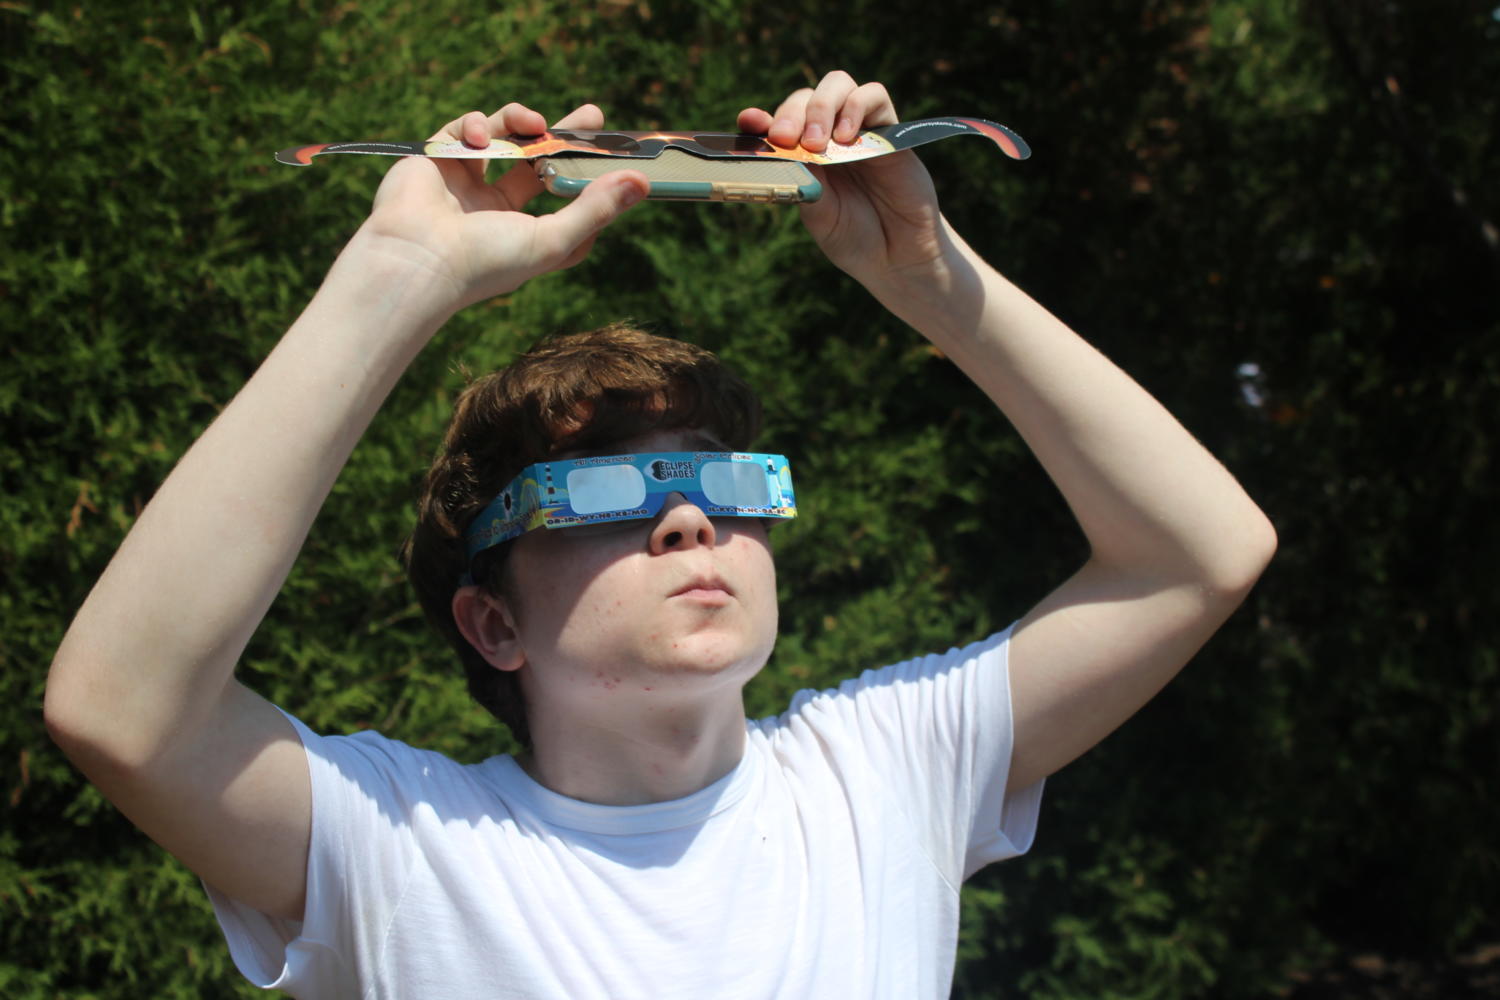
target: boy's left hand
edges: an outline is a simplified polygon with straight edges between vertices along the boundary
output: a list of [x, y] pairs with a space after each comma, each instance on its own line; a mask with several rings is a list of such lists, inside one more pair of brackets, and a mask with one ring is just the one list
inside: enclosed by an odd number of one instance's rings
[[[831, 168], [815, 168], [825, 192], [820, 200], [801, 208], [808, 230], [834, 264], [873, 290], [893, 280], [923, 280], [925, 270], [940, 271], [946, 242], [935, 190], [926, 169], [910, 150]], [[891, 124], [899, 121], [886, 87], [878, 83], [857, 84], [847, 72], [837, 71], [825, 75], [816, 88], [802, 88], [784, 99], [773, 115], [759, 108], [747, 108], [738, 115], [738, 127], [746, 133], [763, 134], [784, 148], [799, 145], [815, 153], [825, 150], [830, 140], [852, 142], [862, 129]]]
[[[575, 265], [587, 255], [599, 231], [647, 194], [648, 181], [639, 171], [623, 169], [590, 184], [578, 198], [552, 213], [532, 215], [523, 210], [543, 188], [530, 163], [515, 164], [494, 182], [486, 180], [484, 160], [404, 158], [393, 165], [380, 186], [363, 233], [400, 259], [418, 262], [436, 279], [427, 285], [447, 291], [443, 304], [447, 311], [512, 291], [534, 277]], [[483, 148], [492, 138], [510, 134], [541, 135], [547, 127], [543, 115], [513, 101], [489, 116], [477, 111], [460, 116], [433, 135], [432, 140], [460, 140], [470, 148]], [[558, 122], [555, 127], [591, 130], [603, 127], [603, 112], [595, 105], [583, 105]]]

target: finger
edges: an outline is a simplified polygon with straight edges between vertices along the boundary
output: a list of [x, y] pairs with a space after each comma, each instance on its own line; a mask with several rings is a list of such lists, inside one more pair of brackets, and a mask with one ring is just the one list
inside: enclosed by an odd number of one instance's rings
[[482, 120], [484, 116], [479, 111], [470, 111], [445, 125], [428, 138], [429, 142], [451, 139], [462, 140], [466, 121], [476, 115]]
[[[477, 111], [471, 111], [450, 122], [431, 137], [429, 141], [452, 139], [460, 141], [470, 148], [479, 149], [487, 147], [493, 137], [511, 134], [536, 134], [545, 129], [545, 121], [540, 114], [513, 101], [489, 116]], [[482, 181], [486, 165], [485, 160], [462, 160], [459, 165], [473, 180]]]
[[888, 92], [882, 84], [871, 82], [858, 87], [845, 97], [842, 107], [837, 111], [832, 136], [834, 140], [843, 143], [853, 142], [862, 129], [892, 124], [899, 120]]
[[[535, 160], [517, 164], [496, 179], [493, 185], [513, 208], [519, 208], [541, 193], [544, 186], [537, 177]], [[554, 124], [551, 128], [593, 130], [603, 128], [603, 112], [594, 104], [584, 104], [575, 109]]]
[[838, 69], [825, 75], [813, 92], [805, 106], [803, 128], [800, 140], [803, 147], [816, 152], [824, 150], [834, 130], [836, 120], [848, 97], [858, 86], [849, 74]]
[[[471, 111], [448, 123], [432, 135], [427, 141], [458, 140], [473, 148], [480, 148], [488, 145], [489, 137], [486, 131], [487, 116], [478, 111]], [[484, 162], [476, 160], [450, 161], [454, 165], [454, 169], [459, 169], [476, 181], [483, 179]], [[439, 163], [439, 168], [443, 170], [443, 165]]]
[[736, 126], [739, 131], [748, 134], [761, 135], [767, 133], [776, 119], [768, 112], [758, 108], [751, 107], [741, 111], [736, 120]]
[[797, 145], [802, 136], [805, 117], [805, 108], [813, 93], [812, 88], [802, 88], [794, 92], [781, 102], [773, 116], [773, 121], [768, 130], [767, 137], [774, 144], [785, 147], [791, 147]]
[[540, 257], [547, 263], [547, 269], [569, 266], [581, 259], [594, 236], [647, 194], [650, 184], [640, 171], [625, 169], [608, 173], [589, 183], [577, 198], [558, 212], [538, 218], [536, 241]]
[[589, 103], [580, 106], [555, 123], [554, 128], [593, 130], [603, 129], [604, 117], [602, 110], [593, 104]]
[[[476, 129], [473, 134], [478, 141], [475, 145], [487, 145], [490, 138], [508, 135], [517, 135], [530, 136], [539, 135], [546, 131], [546, 121], [540, 113], [516, 102], [511, 102], [501, 108], [488, 118], [483, 129]], [[465, 142], [471, 141], [465, 136]]]

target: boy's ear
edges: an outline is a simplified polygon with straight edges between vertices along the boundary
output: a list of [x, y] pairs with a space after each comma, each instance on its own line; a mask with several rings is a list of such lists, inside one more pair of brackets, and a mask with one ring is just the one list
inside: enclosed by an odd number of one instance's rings
[[453, 595], [451, 609], [456, 625], [463, 636], [488, 663], [500, 670], [515, 671], [525, 664], [525, 653], [515, 626], [515, 618], [506, 600], [502, 597], [489, 593], [477, 585], [460, 586]]

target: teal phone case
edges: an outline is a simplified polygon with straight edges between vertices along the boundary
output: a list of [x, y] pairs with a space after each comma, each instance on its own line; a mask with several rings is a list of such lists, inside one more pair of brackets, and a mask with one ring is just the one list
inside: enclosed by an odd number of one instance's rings
[[764, 159], [709, 159], [669, 147], [650, 159], [595, 156], [551, 157], [538, 161], [537, 174], [551, 193], [564, 197], [575, 197], [593, 180], [606, 173], [626, 169], [640, 170], [650, 179], [650, 200], [719, 201], [779, 204], [792, 204], [816, 201], [822, 194], [821, 185], [804, 164], [795, 161]]

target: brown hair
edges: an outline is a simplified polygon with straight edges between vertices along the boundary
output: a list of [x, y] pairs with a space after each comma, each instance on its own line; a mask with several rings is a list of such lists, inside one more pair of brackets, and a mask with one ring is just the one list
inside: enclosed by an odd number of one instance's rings
[[705, 429], [732, 450], [747, 450], [759, 429], [762, 408], [753, 391], [711, 352], [686, 343], [652, 335], [622, 323], [594, 331], [545, 339], [501, 371], [473, 380], [459, 396], [439, 453], [424, 479], [415, 528], [401, 551], [406, 570], [429, 621], [458, 652], [474, 700], [508, 725], [520, 743], [530, 745], [524, 702], [515, 673], [494, 669], [463, 637], [452, 616], [451, 600], [466, 570], [491, 593], [500, 593], [505, 545], [478, 554], [472, 567], [466, 564], [465, 530], [482, 509], [525, 467], [569, 450], [592, 451], [659, 429]]

